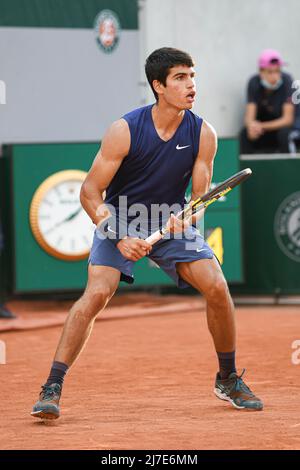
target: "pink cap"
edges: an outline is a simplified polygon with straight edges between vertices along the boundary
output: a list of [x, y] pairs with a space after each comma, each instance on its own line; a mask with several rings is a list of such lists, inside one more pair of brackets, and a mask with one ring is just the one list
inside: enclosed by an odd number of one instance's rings
[[260, 54], [258, 62], [259, 68], [268, 68], [274, 66], [281, 66], [285, 65], [280, 54], [277, 50], [270, 49], [266, 49]]

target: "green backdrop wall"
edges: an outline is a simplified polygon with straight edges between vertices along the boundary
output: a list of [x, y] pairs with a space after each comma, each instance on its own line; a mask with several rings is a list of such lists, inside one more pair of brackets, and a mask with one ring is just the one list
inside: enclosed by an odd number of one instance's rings
[[242, 188], [243, 204], [243, 210], [242, 214], [245, 249], [245, 285], [239, 288], [237, 292], [251, 294], [270, 294], [285, 295], [300, 294], [300, 159], [291, 157], [283, 157], [278, 154], [261, 157], [242, 157], [241, 164], [242, 168], [251, 166], [254, 174]]
[[[8, 174], [6, 179], [11, 181], [11, 196], [7, 201], [11, 217], [10, 236], [12, 244], [10, 252], [10, 264], [12, 268], [11, 291], [15, 293], [43, 291], [62, 291], [80, 289], [84, 287], [87, 275], [87, 260], [71, 262], [58, 259], [48, 254], [42, 249], [33, 236], [29, 222], [29, 210], [32, 198], [39, 185], [52, 174], [62, 170], [71, 169], [88, 170], [99, 147], [98, 143], [68, 143], [66, 144], [21, 144], [3, 147]], [[205, 218], [205, 232], [216, 249], [216, 254], [222, 253], [221, 262], [227, 279], [231, 282], [242, 282], [242, 276], [241, 235], [240, 230], [240, 200], [239, 189], [236, 189], [227, 197], [211, 206], [207, 211]], [[216, 158], [213, 182], [215, 184], [225, 179], [238, 170], [238, 149], [237, 142], [233, 139], [220, 140], [218, 154]], [[173, 285], [173, 281], [149, 260], [145, 258], [137, 263], [135, 269], [135, 286], [164, 285]]]

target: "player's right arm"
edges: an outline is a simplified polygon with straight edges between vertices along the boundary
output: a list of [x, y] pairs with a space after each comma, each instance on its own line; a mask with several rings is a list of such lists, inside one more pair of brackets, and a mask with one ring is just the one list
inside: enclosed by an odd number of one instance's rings
[[[93, 163], [81, 188], [80, 199], [82, 206], [94, 223], [98, 226], [111, 215], [103, 200], [103, 194], [117, 172], [124, 159], [128, 154], [130, 146], [130, 133], [128, 125], [124, 119], [120, 119], [112, 124], [105, 134], [103, 138], [101, 147], [95, 158]], [[129, 238], [129, 237], [117, 243], [117, 247], [126, 258], [135, 261], [144, 256], [151, 250], [151, 245], [144, 241], [137, 238]]]
[[125, 120], [121, 119], [113, 123], [106, 132], [103, 138], [101, 146], [81, 188], [80, 199], [82, 205], [84, 209], [96, 225], [100, 223], [109, 216], [109, 210], [104, 206], [103, 195], [119, 168], [123, 160], [129, 152], [130, 142], [130, 134], [128, 126]]

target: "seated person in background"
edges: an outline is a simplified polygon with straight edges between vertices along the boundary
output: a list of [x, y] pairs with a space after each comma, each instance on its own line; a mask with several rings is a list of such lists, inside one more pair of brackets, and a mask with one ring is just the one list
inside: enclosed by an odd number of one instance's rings
[[248, 84], [248, 90], [247, 103], [245, 117], [245, 128], [241, 130], [240, 139], [240, 152], [244, 154], [274, 152], [289, 153], [289, 134], [293, 126], [294, 120], [294, 105], [292, 102], [292, 97], [294, 90], [292, 87], [293, 80], [289, 74], [282, 72], [281, 68], [284, 64], [280, 55], [277, 51], [269, 49], [262, 52], [258, 60], [259, 69], [259, 73], [251, 78]]

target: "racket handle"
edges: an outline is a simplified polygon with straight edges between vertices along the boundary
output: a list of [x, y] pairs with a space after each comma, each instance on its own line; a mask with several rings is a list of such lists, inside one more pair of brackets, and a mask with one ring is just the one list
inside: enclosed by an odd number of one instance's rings
[[163, 236], [158, 229], [156, 232], [155, 232], [145, 239], [145, 241], [152, 245], [154, 244], [162, 238]]
[[[152, 245], [154, 244], [166, 235], [169, 231], [166, 224], [161, 230], [158, 230], [145, 239], [145, 241]], [[181, 211], [177, 213], [175, 217], [182, 217], [182, 215], [186, 212], [185, 210], [181, 210]]]

